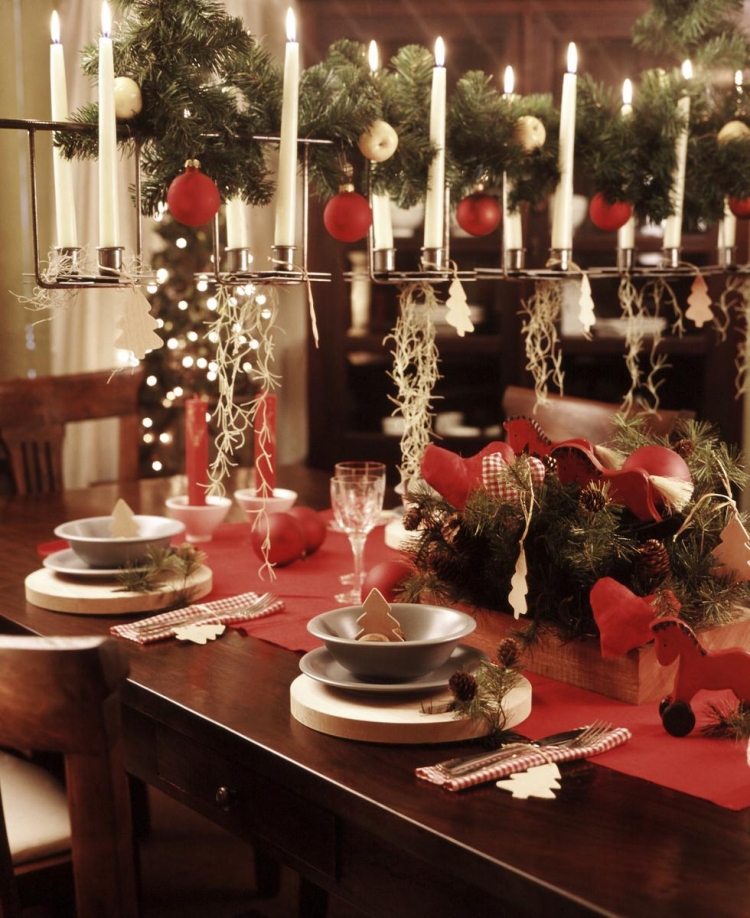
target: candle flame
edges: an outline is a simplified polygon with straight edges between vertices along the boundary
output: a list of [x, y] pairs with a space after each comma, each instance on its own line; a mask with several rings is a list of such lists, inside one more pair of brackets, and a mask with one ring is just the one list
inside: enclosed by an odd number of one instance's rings
[[104, 1], [102, 5], [101, 22], [101, 31], [103, 37], [109, 37], [111, 30], [111, 16], [108, 2]]
[[296, 42], [296, 21], [293, 9], [289, 7], [286, 16], [286, 36], [288, 42]]
[[512, 66], [508, 65], [505, 69], [504, 76], [504, 94], [509, 95], [513, 94], [514, 88], [514, 74]]
[[743, 86], [744, 78], [743, 71], [739, 69], [735, 72], [735, 85], [738, 89]]
[[437, 37], [435, 44], [435, 49], [434, 53], [435, 63], [436, 67], [443, 67], [445, 64], [445, 46], [442, 37]]
[[576, 73], [578, 60], [577, 57], [577, 49], [575, 43], [571, 42], [568, 47], [567, 54], [567, 71], [570, 73]]
[[682, 65], [682, 74], [684, 79], [688, 80], [692, 79], [693, 75], [693, 69], [690, 60], [685, 60]]
[[368, 56], [369, 65], [371, 72], [375, 73], [379, 68], [379, 56], [377, 43], [375, 40], [371, 40], [369, 45]]
[[51, 17], [51, 23], [50, 28], [52, 41], [55, 45], [60, 43], [60, 26], [59, 17], [57, 11], [53, 11]]
[[626, 78], [623, 83], [622, 92], [622, 99], [623, 105], [632, 105], [633, 94], [632, 81], [628, 78]]

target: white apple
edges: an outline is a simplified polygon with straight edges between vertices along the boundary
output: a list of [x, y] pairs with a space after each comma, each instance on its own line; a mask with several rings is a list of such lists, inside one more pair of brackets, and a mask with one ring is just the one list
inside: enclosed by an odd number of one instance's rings
[[369, 129], [360, 136], [358, 142], [358, 147], [363, 156], [372, 162], [383, 162], [390, 158], [395, 152], [398, 146], [399, 139], [394, 127], [382, 120], [375, 120]]
[[719, 143], [723, 145], [732, 141], [743, 139], [750, 137], [750, 128], [743, 121], [733, 120], [726, 123], [719, 131], [717, 137]]
[[543, 146], [546, 140], [546, 130], [543, 124], [539, 119], [532, 115], [523, 115], [517, 119], [514, 130], [514, 139], [525, 152], [530, 152]]
[[121, 120], [127, 120], [138, 114], [142, 108], [142, 99], [141, 90], [138, 84], [130, 77], [118, 76], [114, 82], [115, 113], [117, 118]]

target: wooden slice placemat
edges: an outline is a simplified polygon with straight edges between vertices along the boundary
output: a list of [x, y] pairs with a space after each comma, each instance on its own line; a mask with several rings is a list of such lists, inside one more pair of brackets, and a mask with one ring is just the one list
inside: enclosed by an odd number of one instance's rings
[[[487, 732], [487, 723], [455, 718], [451, 712], [425, 713], [432, 706], [440, 712], [452, 696], [447, 688], [432, 693], [382, 694], [351, 693], [330, 687], [302, 673], [291, 685], [291, 711], [296, 720], [316, 731], [339, 737], [369, 742], [383, 742], [396, 744], [453, 742], [479, 737]], [[508, 729], [527, 719], [531, 711], [532, 690], [529, 681], [522, 677], [520, 684], [509, 692], [504, 701]]]
[[37, 569], [25, 579], [26, 601], [47, 610], [82, 615], [121, 615], [157, 611], [171, 605], [182, 590], [189, 590], [191, 603], [208, 594], [212, 588], [212, 570], [203, 564], [186, 579], [182, 574], [166, 574], [159, 578], [159, 591], [145, 593], [124, 591], [116, 578], [104, 578], [100, 580], [79, 580], [59, 574], [46, 568]]

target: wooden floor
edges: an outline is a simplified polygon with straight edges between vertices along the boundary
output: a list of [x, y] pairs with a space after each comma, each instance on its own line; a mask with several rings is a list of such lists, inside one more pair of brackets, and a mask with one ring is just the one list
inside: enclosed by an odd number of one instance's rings
[[[291, 871], [283, 868], [281, 892], [272, 899], [258, 897], [256, 893], [252, 848], [203, 818], [156, 791], [149, 790], [152, 825], [150, 834], [141, 847], [142, 900], [141, 918], [283, 918], [297, 918], [298, 876]], [[327, 918], [362, 918], [361, 913], [337, 900], [330, 900]]]

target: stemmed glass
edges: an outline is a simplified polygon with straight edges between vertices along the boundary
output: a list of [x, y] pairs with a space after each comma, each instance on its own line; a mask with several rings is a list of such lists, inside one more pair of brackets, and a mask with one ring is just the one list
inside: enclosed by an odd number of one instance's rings
[[[381, 479], [385, 491], [386, 475], [386, 464], [374, 461], [343, 461], [335, 464], [334, 469], [334, 473], [335, 477], [342, 477], [366, 475], [376, 477]], [[351, 572], [340, 575], [340, 580], [342, 584], [347, 585], [352, 584], [354, 580], [354, 574]]]
[[359, 605], [361, 601], [361, 591], [365, 573], [363, 563], [364, 549], [367, 536], [377, 523], [382, 511], [384, 496], [384, 481], [379, 477], [364, 475], [349, 475], [331, 478], [331, 504], [335, 519], [341, 529], [347, 534], [352, 548], [354, 563], [353, 585], [351, 590], [335, 595], [336, 602], [349, 605]]

